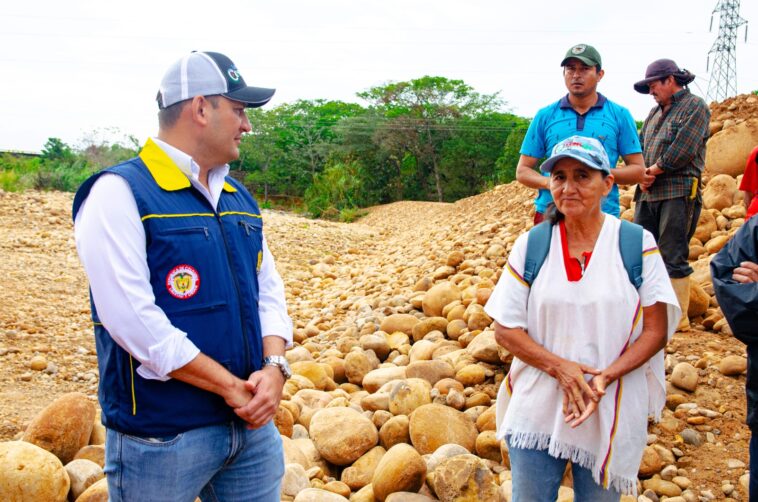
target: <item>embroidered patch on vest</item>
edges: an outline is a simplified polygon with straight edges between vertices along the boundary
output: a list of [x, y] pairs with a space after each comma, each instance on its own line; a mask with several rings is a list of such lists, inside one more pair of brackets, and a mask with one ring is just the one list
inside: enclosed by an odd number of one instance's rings
[[169, 293], [175, 298], [184, 300], [193, 297], [199, 289], [200, 283], [200, 278], [196, 269], [191, 266], [186, 264], [182, 264], [175, 267], [166, 275], [166, 287]]

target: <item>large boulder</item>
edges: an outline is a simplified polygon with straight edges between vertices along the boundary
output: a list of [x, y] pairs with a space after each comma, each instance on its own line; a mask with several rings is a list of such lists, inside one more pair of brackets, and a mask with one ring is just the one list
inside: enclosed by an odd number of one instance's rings
[[473, 421], [465, 414], [447, 406], [433, 403], [421, 406], [410, 415], [409, 432], [413, 446], [422, 454], [432, 453], [439, 447], [445, 444], [454, 443], [463, 447], [470, 452], [474, 451], [478, 431]]
[[707, 142], [705, 168], [705, 172], [711, 175], [724, 174], [735, 177], [743, 173], [746, 165], [747, 157], [758, 142], [758, 118], [752, 118], [743, 122], [727, 128], [713, 135]]
[[397, 444], [402, 443], [410, 443], [409, 428], [409, 418], [404, 415], [399, 415], [391, 418], [380, 427], [379, 434], [380, 445], [387, 449], [388, 449]]
[[435, 499], [431, 498], [428, 496], [420, 493], [404, 492], [394, 492], [388, 496], [385, 500], [385, 502], [435, 502]]
[[293, 440], [286, 436], [281, 436], [284, 455], [284, 464], [297, 463], [307, 469], [311, 467], [311, 463], [298, 445], [293, 442]]
[[420, 360], [410, 363], [406, 368], [406, 376], [409, 378], [420, 378], [426, 380], [432, 385], [445, 378], [452, 378], [455, 374], [453, 367], [445, 361], [437, 360]]
[[697, 283], [701, 285], [712, 282], [710, 270], [710, 262], [713, 256], [703, 256], [696, 261], [689, 264], [693, 268], [693, 272], [690, 276], [690, 283]]
[[736, 376], [744, 373], [747, 369], [747, 360], [743, 357], [735, 355], [730, 355], [721, 360], [719, 364], [719, 370], [723, 375], [730, 376]]
[[104, 467], [105, 459], [105, 450], [104, 445], [99, 444], [97, 445], [88, 445], [83, 448], [75, 455], [74, 460], [79, 459], [86, 459], [98, 464], [101, 468]]
[[467, 352], [473, 356], [476, 360], [494, 364], [498, 364], [502, 362], [500, 359], [498, 349], [498, 345], [495, 339], [495, 332], [487, 330], [479, 334], [470, 342], [466, 348]]
[[715, 209], [720, 210], [731, 207], [733, 204], [734, 195], [737, 190], [736, 180], [731, 176], [726, 174], [719, 174], [710, 179], [704, 190], [702, 195], [703, 199], [703, 204], [706, 209]]
[[294, 502], [348, 502], [348, 499], [338, 494], [327, 490], [316, 488], [307, 488], [307, 489], [300, 491], [294, 499]]
[[461, 292], [459, 288], [451, 282], [446, 281], [437, 284], [425, 293], [422, 303], [422, 307], [424, 314], [428, 317], [438, 317], [442, 315], [442, 309], [448, 304], [461, 298]]
[[500, 463], [502, 462], [501, 443], [497, 438], [494, 430], [482, 431], [477, 437], [476, 442], [476, 452], [479, 457]]
[[426, 464], [421, 456], [414, 448], [407, 444], [401, 443], [390, 448], [381, 459], [374, 472], [372, 483], [375, 498], [382, 502], [393, 492], [405, 491], [416, 492], [423, 486], [426, 475]]
[[639, 469], [639, 477], [649, 477], [660, 472], [663, 467], [663, 462], [660, 456], [652, 446], [646, 446], [644, 450]]
[[412, 333], [414, 341], [417, 342], [423, 339], [430, 331], [439, 331], [444, 333], [447, 329], [448, 321], [445, 317], [430, 317], [423, 320], [414, 326]]
[[25, 431], [22, 438], [26, 442], [34, 444], [54, 454], [65, 464], [72, 460], [78, 451], [88, 444], [92, 431], [96, 410], [94, 404], [82, 393], [68, 393], [58, 398], [36, 415]]
[[345, 356], [344, 363], [345, 375], [348, 381], [352, 384], [361, 385], [365, 376], [371, 371], [376, 368], [376, 362], [370, 358], [362, 351], [351, 351]]
[[696, 238], [701, 242], [707, 242], [710, 238], [712, 233], [718, 229], [718, 226], [715, 218], [711, 212], [703, 209], [700, 214], [694, 236]]
[[369, 419], [352, 408], [335, 407], [322, 409], [315, 413], [310, 422], [310, 435], [321, 456], [328, 461], [336, 465], [350, 465], [378, 443], [378, 432], [375, 425]]
[[394, 382], [390, 391], [389, 410], [393, 415], [409, 415], [419, 406], [431, 403], [431, 385], [428, 381], [418, 378], [409, 378], [407, 379]]
[[475, 455], [466, 454], [454, 456], [443, 460], [434, 470], [431, 477], [432, 488], [440, 501], [449, 502], [467, 500], [497, 500], [498, 485], [497, 480], [485, 462]]
[[353, 490], [357, 490], [371, 483], [374, 473], [379, 462], [386, 452], [385, 448], [381, 446], [376, 446], [364, 454], [349, 467], [345, 468], [342, 472], [341, 477], [341, 481], [347, 485]]
[[385, 384], [393, 380], [400, 380], [406, 378], [406, 366], [389, 366], [375, 369], [366, 374], [363, 380], [363, 386], [367, 392], [373, 393], [380, 389]]
[[414, 316], [409, 314], [393, 314], [383, 319], [380, 325], [380, 330], [390, 334], [397, 332], [402, 332], [411, 337], [413, 331], [413, 327], [421, 321]]
[[62, 502], [66, 501], [70, 486], [69, 477], [60, 460], [53, 454], [33, 444], [21, 441], [11, 441], [9, 442], [0, 442], [0, 500], [5, 501], [32, 502], [42, 501], [49, 502]]
[[88, 487], [76, 500], [76, 502], [108, 502], [109, 497], [108, 494], [108, 486], [106, 478], [103, 478]]
[[293, 374], [300, 375], [308, 379], [312, 382], [316, 389], [321, 390], [333, 390], [336, 386], [329, 373], [331, 367], [327, 364], [311, 361], [300, 361], [292, 364], [291, 369]]
[[301, 491], [310, 487], [310, 484], [308, 476], [302, 465], [295, 463], [285, 464], [285, 471], [281, 483], [281, 494], [292, 497], [296, 496]]
[[96, 482], [104, 478], [103, 469], [93, 461], [85, 459], [76, 459], [66, 464], [65, 469], [68, 474], [70, 481], [70, 496], [71, 500], [75, 500], [87, 489]]
[[692, 365], [686, 362], [682, 362], [675, 365], [671, 374], [670, 381], [673, 385], [681, 389], [691, 392], [695, 390], [698, 384], [698, 372]]
[[705, 248], [708, 253], [712, 255], [717, 253], [727, 244], [730, 239], [729, 235], [719, 235], [709, 240], [705, 245]]
[[710, 297], [699, 283], [690, 281], [690, 296], [688, 310], [688, 317], [692, 318], [705, 314], [709, 306]]

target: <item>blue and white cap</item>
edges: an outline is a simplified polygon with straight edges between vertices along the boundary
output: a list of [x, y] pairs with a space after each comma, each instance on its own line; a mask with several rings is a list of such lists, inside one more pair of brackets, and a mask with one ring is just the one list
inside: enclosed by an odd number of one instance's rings
[[233, 100], [244, 103], [249, 107], [259, 107], [267, 103], [275, 93], [275, 89], [247, 86], [234, 63], [225, 55], [214, 52], [192, 52], [171, 65], [162, 79], [157, 97], [159, 108], [163, 109], [176, 103], [199, 96], [221, 95]]
[[541, 171], [545, 173], [550, 173], [552, 169], [559, 160], [563, 158], [573, 158], [593, 169], [601, 171], [610, 175], [610, 165], [607, 153], [601, 143], [597, 140], [591, 137], [573, 136], [562, 141], [555, 145], [549, 158], [540, 166]]

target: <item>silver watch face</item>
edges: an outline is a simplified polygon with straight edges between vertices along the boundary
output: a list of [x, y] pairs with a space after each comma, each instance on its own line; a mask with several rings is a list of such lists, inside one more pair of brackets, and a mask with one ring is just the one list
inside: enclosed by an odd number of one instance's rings
[[277, 366], [285, 377], [285, 378], [289, 378], [292, 374], [287, 360], [284, 356], [275, 355], [273, 356], [268, 356], [264, 358], [264, 365], [270, 365]]

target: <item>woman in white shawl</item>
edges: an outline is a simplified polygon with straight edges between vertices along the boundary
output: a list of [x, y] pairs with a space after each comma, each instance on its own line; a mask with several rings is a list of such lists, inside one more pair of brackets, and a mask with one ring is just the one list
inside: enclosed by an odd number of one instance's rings
[[619, 251], [620, 220], [601, 213], [601, 201], [614, 184], [605, 149], [596, 139], [576, 136], [558, 143], [541, 169], [551, 175], [551, 191], [557, 209], [548, 224], [553, 224], [548, 256], [531, 286], [523, 279], [527, 233], [518, 238], [485, 310], [495, 321], [496, 341], [515, 356], [509, 372], [499, 390], [497, 400], [497, 435], [508, 442], [514, 502], [554, 501], [568, 460], [572, 462], [575, 501], [619, 501], [621, 493], [636, 494], [638, 469], [646, 441], [648, 415], [659, 418], [666, 399], [662, 350], [676, 327], [681, 312], [653, 236], [644, 230], [642, 248], [642, 284], [637, 290], [630, 281]]

